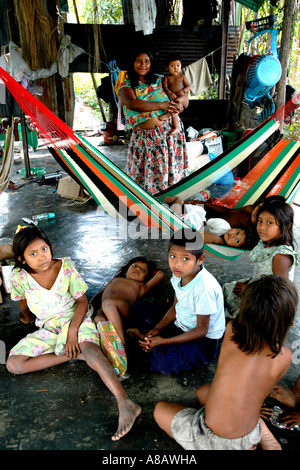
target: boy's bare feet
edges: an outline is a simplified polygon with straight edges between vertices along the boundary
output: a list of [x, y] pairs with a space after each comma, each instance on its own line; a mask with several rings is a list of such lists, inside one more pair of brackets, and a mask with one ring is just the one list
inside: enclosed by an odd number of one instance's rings
[[131, 429], [136, 419], [141, 413], [141, 407], [133, 402], [129, 399], [125, 399], [119, 406], [119, 419], [118, 428], [116, 432], [112, 437], [114, 441], [118, 440], [128, 433]]
[[170, 135], [174, 135], [180, 133], [180, 129], [177, 127], [178, 128], [174, 128], [170, 133]]
[[265, 450], [282, 450], [282, 448], [278, 441], [276, 439], [268, 428], [267, 426], [261, 418], [261, 427], [262, 431], [261, 440], [259, 444], [262, 449]]
[[144, 340], [145, 339], [145, 335], [140, 333], [141, 332], [137, 329], [139, 328], [130, 328], [126, 330], [129, 335], [138, 339]]
[[271, 397], [288, 406], [289, 407], [295, 407], [296, 403], [295, 396], [292, 390], [282, 385], [278, 384], [273, 387], [273, 388], [270, 394]]

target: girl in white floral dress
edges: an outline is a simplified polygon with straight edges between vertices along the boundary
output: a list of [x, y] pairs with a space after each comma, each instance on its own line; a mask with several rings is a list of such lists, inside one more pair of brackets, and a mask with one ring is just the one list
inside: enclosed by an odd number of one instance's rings
[[14, 374], [22, 374], [39, 370], [63, 363], [75, 358], [85, 360], [90, 367], [97, 372], [104, 383], [114, 395], [117, 401], [119, 410], [119, 427], [111, 439], [118, 440], [130, 430], [141, 411], [140, 407], [129, 399], [115, 372], [99, 347], [99, 336], [88, 308], [88, 301], [86, 295], [87, 285], [81, 277], [70, 258], [54, 259], [51, 243], [45, 233], [37, 227], [24, 227], [14, 237], [13, 248], [15, 264], [11, 277], [12, 290], [11, 295], [12, 300], [19, 301], [21, 311], [20, 320], [27, 324], [34, 320], [38, 330], [29, 334], [13, 347], [7, 360], [7, 369]]
[[240, 302], [240, 298], [247, 284], [265, 275], [275, 274], [293, 281], [294, 277], [294, 269], [298, 262], [298, 254], [294, 249], [293, 225], [294, 213], [293, 209], [285, 201], [270, 200], [266, 200], [257, 213], [257, 230], [260, 240], [254, 249], [250, 252], [249, 257], [251, 261], [255, 262], [252, 277], [247, 279], [243, 279], [223, 284], [223, 290], [225, 305], [225, 314], [227, 318], [234, 318], [237, 314]]

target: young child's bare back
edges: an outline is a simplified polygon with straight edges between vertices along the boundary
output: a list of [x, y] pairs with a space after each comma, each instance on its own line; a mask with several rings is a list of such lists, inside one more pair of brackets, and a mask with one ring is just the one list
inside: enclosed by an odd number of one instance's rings
[[142, 261], [136, 261], [130, 265], [126, 273], [126, 277], [117, 277], [112, 279], [101, 292], [101, 308], [97, 309], [94, 320], [97, 325], [99, 321], [108, 320], [112, 322], [125, 348], [126, 345], [124, 329], [123, 328], [123, 320], [127, 318], [130, 312], [131, 307], [151, 289], [163, 279], [164, 275], [162, 271], [158, 271], [151, 279], [145, 282], [148, 274], [148, 270], [147, 263]]
[[292, 361], [292, 352], [283, 345], [287, 332], [294, 320], [297, 308], [298, 296], [297, 290], [292, 282], [279, 276], [269, 275], [261, 278], [248, 285], [243, 294], [237, 317], [227, 325], [214, 378], [211, 384], [203, 384], [197, 391], [197, 397], [201, 406], [199, 410], [176, 403], [159, 402], [154, 409], [154, 417], [158, 424], [185, 449], [194, 450], [253, 450], [259, 445], [264, 450], [280, 450], [281, 446], [261, 418], [261, 408], [264, 401], [276, 383], [287, 371]]
[[232, 339], [233, 334], [232, 327], [232, 321], [227, 326], [219, 358], [217, 370], [212, 384], [207, 386], [207, 390], [200, 388], [197, 394], [200, 402], [206, 397], [202, 395], [208, 393], [205, 402], [205, 421], [208, 427], [218, 436], [233, 439], [250, 433], [258, 423], [262, 404], [274, 385], [287, 371], [291, 362], [292, 356], [291, 350], [283, 346], [280, 353], [274, 358], [270, 347], [266, 346], [260, 353], [245, 354]]

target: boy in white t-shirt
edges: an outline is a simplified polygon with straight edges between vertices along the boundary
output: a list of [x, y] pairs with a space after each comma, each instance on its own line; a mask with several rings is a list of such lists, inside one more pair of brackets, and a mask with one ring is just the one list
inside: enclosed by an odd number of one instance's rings
[[[140, 340], [140, 344], [145, 351], [151, 351], [151, 367], [153, 371], [157, 371], [165, 374], [176, 373], [205, 365], [213, 361], [217, 356], [225, 329], [225, 320], [223, 296], [221, 287], [215, 278], [203, 266], [204, 257], [203, 250], [203, 238], [199, 232], [191, 228], [186, 228], [175, 233], [170, 241], [169, 254], [169, 265], [173, 274], [171, 282], [175, 292], [174, 303], [159, 323]], [[166, 337], [159, 334], [165, 329]]]

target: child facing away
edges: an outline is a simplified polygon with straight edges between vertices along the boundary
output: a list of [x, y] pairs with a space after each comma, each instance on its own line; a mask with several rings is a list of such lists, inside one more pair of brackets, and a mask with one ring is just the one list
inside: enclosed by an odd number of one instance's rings
[[89, 310], [86, 294], [87, 286], [75, 267], [71, 258], [53, 259], [52, 245], [44, 232], [37, 227], [24, 227], [16, 234], [13, 241], [13, 248], [15, 264], [11, 277], [12, 290], [11, 295], [12, 300], [19, 301], [22, 317], [25, 322], [31, 322], [33, 314], [36, 318], [35, 323], [39, 329], [24, 338], [11, 349], [7, 362], [7, 369], [14, 374], [22, 374], [37, 371], [76, 359], [83, 359], [90, 367], [97, 372], [104, 383], [117, 399], [119, 414], [118, 429], [111, 439], [118, 440], [130, 430], [141, 411], [140, 407], [129, 399], [115, 372], [99, 347], [99, 336]]
[[224, 284], [223, 289], [225, 304], [226, 317], [233, 318], [236, 316], [240, 300], [246, 285], [261, 277], [264, 274], [275, 274], [293, 281], [294, 275], [294, 269], [298, 262], [298, 255], [294, 248], [293, 224], [294, 214], [293, 208], [285, 202], [277, 200], [266, 200], [263, 205], [258, 208], [257, 215], [257, 231], [260, 239], [258, 243], [249, 254], [250, 260], [254, 262], [254, 267], [252, 277]]
[[112, 280], [97, 294], [93, 298], [91, 303], [96, 313], [94, 320], [97, 326], [100, 321], [110, 320], [114, 326], [119, 336], [124, 347], [126, 348], [126, 342], [123, 322], [127, 319], [134, 304], [149, 292], [153, 288], [163, 280], [164, 276], [163, 271], [157, 270], [154, 263], [141, 256], [132, 259], [124, 266], [120, 270]]
[[[151, 370], [165, 374], [176, 373], [205, 365], [213, 361], [217, 356], [225, 329], [225, 321], [222, 290], [218, 282], [206, 269], [203, 265], [204, 258], [203, 249], [203, 239], [200, 232], [188, 228], [174, 232], [170, 241], [168, 262], [173, 274], [171, 280], [175, 293], [173, 305], [155, 327], [144, 336], [140, 337], [140, 344], [146, 352], [151, 352]], [[161, 334], [166, 330], [164, 336]]]
[[[162, 83], [164, 91], [168, 96], [171, 101], [177, 101], [181, 97], [188, 94], [190, 90], [190, 86], [188, 80], [185, 75], [181, 72], [182, 66], [182, 62], [180, 56], [177, 54], [171, 54], [166, 57], [165, 66], [169, 73], [169, 75], [164, 76]], [[173, 130], [171, 134], [179, 133], [180, 131], [179, 127], [178, 114], [172, 114], [172, 122]]]
[[215, 375], [211, 384], [203, 384], [196, 392], [201, 409], [189, 408], [177, 403], [159, 402], [154, 409], [154, 418], [158, 424], [168, 435], [176, 440], [186, 450], [254, 450], [258, 444], [264, 450], [280, 450], [281, 447], [260, 416], [262, 403], [276, 382], [287, 372], [292, 360], [292, 352], [283, 343], [287, 332], [294, 320], [298, 298], [297, 290], [291, 281], [270, 274], [248, 285], [243, 296], [238, 315], [235, 319], [227, 324], [224, 338], [221, 348]]

